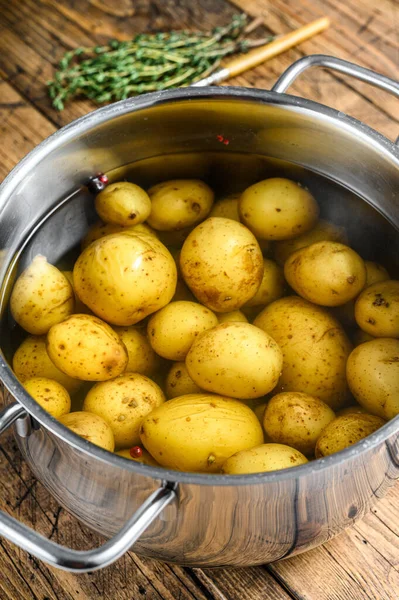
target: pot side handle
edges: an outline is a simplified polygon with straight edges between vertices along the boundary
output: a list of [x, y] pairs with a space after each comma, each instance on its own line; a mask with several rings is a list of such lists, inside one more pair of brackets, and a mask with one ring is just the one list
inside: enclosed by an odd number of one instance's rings
[[[306, 70], [313, 67], [322, 67], [337, 71], [353, 77], [390, 93], [399, 98], [399, 82], [371, 70], [352, 63], [329, 55], [315, 54], [300, 59], [293, 63], [279, 78], [270, 91], [284, 93], [287, 89], [297, 78], [301, 74]], [[396, 143], [399, 144], [399, 137]]]
[[[176, 498], [175, 485], [167, 482], [162, 482], [161, 487], [151, 494], [115, 536], [100, 547], [86, 551], [79, 551], [67, 548], [49, 540], [18, 521], [6, 513], [0, 510], [0, 535], [37, 558], [57, 568], [71, 572], [82, 573], [95, 571], [110, 565], [128, 551], [131, 547], [168, 504]], [[0, 434], [19, 419], [27, 416], [26, 412], [20, 404], [14, 402], [0, 412]]]

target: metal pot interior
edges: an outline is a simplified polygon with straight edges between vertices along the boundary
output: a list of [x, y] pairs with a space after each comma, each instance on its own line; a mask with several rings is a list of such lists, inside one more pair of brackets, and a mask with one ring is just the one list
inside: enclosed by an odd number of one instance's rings
[[[397, 202], [399, 159], [390, 153], [388, 141], [349, 119], [343, 122], [335, 112], [306, 101], [300, 106], [298, 100], [286, 97], [284, 106], [278, 94], [232, 90], [226, 99], [218, 89], [211, 100], [203, 91], [195, 91], [196, 101], [186, 100], [183, 92], [168, 92], [162, 103], [140, 107], [140, 101], [130, 101], [98, 111], [70, 126], [52, 138], [20, 165], [5, 185], [0, 196], [1, 223], [0, 234], [2, 291], [0, 332], [1, 350], [10, 365], [13, 353], [25, 335], [13, 320], [8, 309], [9, 292], [16, 277], [39, 252], [62, 269], [71, 269], [80, 251], [80, 241], [90, 225], [97, 220], [92, 197], [83, 184], [98, 171], [107, 172], [111, 181], [127, 179], [145, 187], [170, 178], [200, 177], [214, 188], [218, 196], [240, 191], [249, 185], [267, 177], [281, 176], [294, 179], [310, 189], [321, 207], [321, 217], [346, 228], [351, 246], [366, 259], [381, 262], [395, 279], [399, 277], [399, 244]], [[73, 410], [79, 410], [82, 396], [74, 399]], [[218, 141], [218, 134], [229, 140], [228, 144]]]

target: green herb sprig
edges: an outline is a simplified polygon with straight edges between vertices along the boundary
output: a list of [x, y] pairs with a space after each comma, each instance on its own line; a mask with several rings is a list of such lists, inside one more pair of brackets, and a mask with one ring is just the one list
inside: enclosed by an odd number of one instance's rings
[[[248, 23], [246, 15], [235, 16], [227, 26], [214, 28], [211, 32], [174, 31], [167, 33], [139, 34], [129, 41], [111, 40], [108, 45], [89, 48], [78, 48], [65, 54], [60, 62], [53, 80], [47, 83], [49, 94], [55, 109], [62, 111], [66, 101], [77, 96], [86, 97], [99, 104], [126, 99], [133, 95], [175, 87], [187, 86], [210, 74], [218, 67], [225, 56], [238, 52], [246, 52], [249, 48], [265, 43], [264, 40], [251, 40], [245, 39]], [[272, 37], [266, 40], [271, 41]]]

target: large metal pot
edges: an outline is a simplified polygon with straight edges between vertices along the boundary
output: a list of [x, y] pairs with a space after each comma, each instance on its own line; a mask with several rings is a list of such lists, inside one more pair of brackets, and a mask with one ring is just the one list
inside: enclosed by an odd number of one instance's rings
[[[216, 163], [229, 153], [240, 152], [235, 168], [246, 170], [246, 157], [266, 158], [273, 172], [282, 168], [304, 177], [323, 200], [323, 211], [332, 217], [350, 212], [356, 244], [366, 252], [369, 241], [397, 266], [399, 251], [399, 147], [358, 121], [317, 103], [281, 93], [303, 69], [314, 65], [326, 66], [350, 74], [399, 96], [399, 84], [372, 72], [330, 57], [316, 56], [297, 61], [269, 92], [242, 88], [189, 88], [141, 96], [97, 110], [58, 131], [29, 154], [6, 179], [0, 190], [0, 231], [2, 298], [2, 348], [5, 354], [11, 324], [6, 307], [10, 276], [39, 250], [55, 261], [79, 240], [85, 230], [92, 200], [83, 184], [98, 171], [109, 171], [145, 158], [196, 152], [214, 156]], [[81, 553], [63, 548], [32, 531], [3, 512], [0, 516], [0, 534], [44, 561], [65, 569], [83, 572], [106, 566], [134, 545], [135, 552], [161, 560], [197, 566], [253, 565], [278, 560], [321, 544], [365, 514], [399, 476], [399, 416], [365, 440], [340, 453], [299, 467], [272, 473], [244, 476], [213, 476], [184, 473], [149, 467], [122, 459], [88, 443], [60, 425], [33, 401], [15, 378], [5, 357], [0, 358], [1, 377], [11, 402], [0, 416], [0, 432], [15, 422], [15, 435], [22, 453], [35, 475], [65, 508], [88, 526], [107, 536], [116, 536], [99, 549]], [[218, 133], [229, 137], [229, 146], [217, 142]]]

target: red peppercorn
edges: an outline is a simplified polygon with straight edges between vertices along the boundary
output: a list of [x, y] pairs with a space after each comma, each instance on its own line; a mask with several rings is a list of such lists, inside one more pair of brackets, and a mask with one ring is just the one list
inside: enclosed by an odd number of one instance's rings
[[139, 458], [142, 456], [143, 452], [142, 448], [139, 446], [135, 446], [131, 448], [130, 449], [130, 454], [132, 457], [133, 458]]

